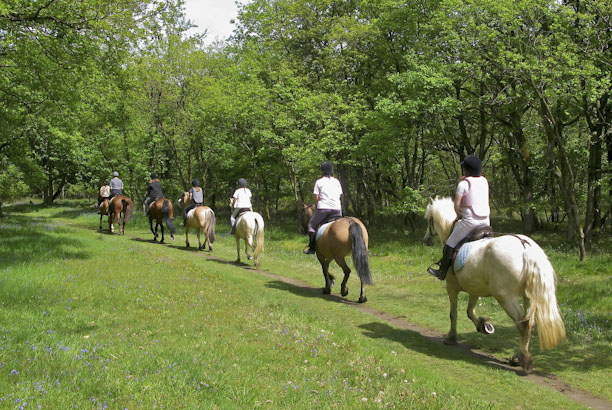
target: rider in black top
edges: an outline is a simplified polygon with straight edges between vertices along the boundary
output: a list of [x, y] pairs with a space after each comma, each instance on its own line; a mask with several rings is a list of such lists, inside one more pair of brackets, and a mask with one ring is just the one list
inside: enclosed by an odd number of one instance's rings
[[145, 212], [148, 216], [150, 204], [157, 199], [163, 198], [163, 195], [161, 183], [157, 178], [157, 176], [155, 173], [151, 173], [151, 180], [147, 184], [147, 197], [144, 202], [145, 208]]

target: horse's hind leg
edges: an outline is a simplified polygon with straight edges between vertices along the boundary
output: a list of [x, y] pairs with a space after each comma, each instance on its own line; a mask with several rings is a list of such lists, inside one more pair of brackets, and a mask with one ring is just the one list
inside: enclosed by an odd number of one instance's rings
[[199, 229], [197, 230], [198, 246], [199, 244], [198, 249], [200, 250], [202, 249], [201, 236], [201, 229]]
[[102, 220], [103, 216], [104, 215], [100, 214], [99, 229], [102, 230]]
[[150, 227], [150, 229], [152, 233], [154, 236], [153, 241], [156, 241], [157, 239], [157, 234], [156, 229], [157, 231], [157, 226], [156, 224], [156, 228], [154, 231], [152, 223], [152, 219], [149, 219]]
[[514, 321], [519, 332], [519, 350], [510, 360], [510, 364], [517, 365], [521, 365], [526, 372], [529, 372], [532, 368], [532, 359], [528, 349], [532, 332], [532, 327], [530, 321], [525, 318], [524, 313], [516, 298], [509, 298], [505, 299], [497, 299], [500, 304], [506, 312]]
[[254, 257], [252, 255], [254, 251], [254, 245], [253, 236], [249, 234], [248, 234], [245, 240], [245, 253], [247, 257], [248, 260], [250, 260]]
[[189, 240], [188, 237], [189, 229], [190, 229], [188, 225], [188, 223], [185, 227], [186, 243], [186, 247], [189, 248], [190, 246]]
[[346, 262], [344, 258], [336, 257], [334, 259], [338, 265], [342, 268], [344, 275], [343, 282], [342, 280], [341, 287], [341, 295], [343, 296], [347, 296], [349, 292], [347, 285], [348, 280], [351, 272], [351, 270], [346, 263]]
[[158, 224], [161, 228], [161, 239], [160, 243], [165, 243], [164, 236], [164, 226], [163, 222], [161, 223], [158, 222]]
[[491, 323], [490, 324], [489, 318], [477, 317], [475, 310], [475, 306], [479, 298], [478, 296], [470, 295], [468, 304], [467, 313], [468, 318], [473, 322], [478, 332], [486, 334], [492, 334], [496, 331]]
[[325, 287], [322, 292], [324, 294], [331, 294], [331, 287], [333, 282], [333, 278], [334, 277], [329, 274], [329, 266], [330, 262], [322, 260], [319, 260], [321, 264], [322, 269], [325, 281]]

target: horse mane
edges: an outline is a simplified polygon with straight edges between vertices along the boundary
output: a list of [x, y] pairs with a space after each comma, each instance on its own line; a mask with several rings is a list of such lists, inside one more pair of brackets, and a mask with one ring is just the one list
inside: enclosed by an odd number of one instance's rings
[[452, 225], [455, 220], [457, 215], [454, 209], [454, 203], [452, 199], [447, 197], [441, 198], [436, 196], [427, 206], [425, 214], [425, 218], [428, 220], [433, 218], [434, 222], [436, 220], [446, 236], [450, 235]]

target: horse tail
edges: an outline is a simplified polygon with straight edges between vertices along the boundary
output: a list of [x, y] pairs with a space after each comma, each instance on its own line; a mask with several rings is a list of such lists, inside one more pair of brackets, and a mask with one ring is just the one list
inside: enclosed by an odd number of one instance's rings
[[364, 284], [372, 284], [373, 282], [371, 275], [369, 264], [368, 252], [361, 227], [358, 223], [351, 221], [349, 228], [349, 233], [352, 244], [352, 258], [360, 279]]
[[254, 252], [254, 258], [257, 259], [258, 255], [263, 251], [264, 245], [264, 222], [262, 217], [258, 214], [255, 215], [256, 242], [256, 246]]
[[171, 209], [170, 208], [170, 201], [166, 199], [164, 199], [162, 207], [162, 216], [164, 220], [172, 235], [176, 232], [176, 228], [173, 223], [170, 214]]
[[533, 324], [534, 318], [538, 328], [539, 343], [542, 349], [553, 348], [566, 339], [565, 329], [556, 297], [556, 276], [553, 268], [544, 251], [534, 241], [529, 241], [523, 254], [524, 270], [524, 276], [526, 280], [525, 294], [530, 301], [530, 305], [524, 320], [528, 320], [530, 328]]
[[213, 210], [209, 209], [210, 216], [210, 220], [207, 231], [209, 239], [209, 243], [214, 243], [215, 239], [215, 233], [216, 217]]
[[127, 198], [123, 198], [122, 201], [122, 205], [124, 212], [124, 224], [128, 222], [132, 215], [134, 209], [133, 202]]

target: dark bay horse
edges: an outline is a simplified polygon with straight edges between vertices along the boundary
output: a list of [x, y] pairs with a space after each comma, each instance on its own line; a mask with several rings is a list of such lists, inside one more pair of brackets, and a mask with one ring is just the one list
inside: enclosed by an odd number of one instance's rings
[[116, 195], [109, 201], [105, 200], [100, 209], [101, 214], [100, 219], [100, 229], [103, 214], [103, 210], [108, 215], [109, 223], [109, 231], [114, 233], [114, 220], [117, 219], [119, 228], [119, 233], [124, 234], [125, 225], [130, 219], [134, 209], [133, 201], [129, 197], [122, 195]]
[[322, 268], [325, 282], [324, 294], [330, 294], [332, 286], [335, 280], [334, 276], [329, 273], [329, 265], [333, 259], [342, 269], [344, 273], [344, 278], [341, 285], [341, 295], [345, 297], [348, 293], [347, 283], [351, 270], [346, 263], [345, 258], [348, 254], [352, 252], [352, 259], [359, 276], [361, 283], [361, 290], [358, 302], [363, 303], [367, 301], [365, 293], [364, 285], [373, 283], [369, 266], [368, 249], [368, 234], [366, 228], [360, 220], [354, 217], [343, 217], [330, 224], [322, 235], [316, 242], [316, 254]]
[[[157, 231], [161, 225], [161, 243], [164, 243], [164, 227], [163, 222], [165, 222], [171, 234], [171, 239], [174, 240], [174, 234], [176, 229], [172, 221], [173, 213], [173, 207], [171, 201], [166, 198], [159, 198], [151, 203], [149, 210], [149, 217], [150, 229], [154, 236], [153, 240], [157, 241], [158, 236]], [[154, 230], [152, 223], [154, 219], [157, 222]]]

